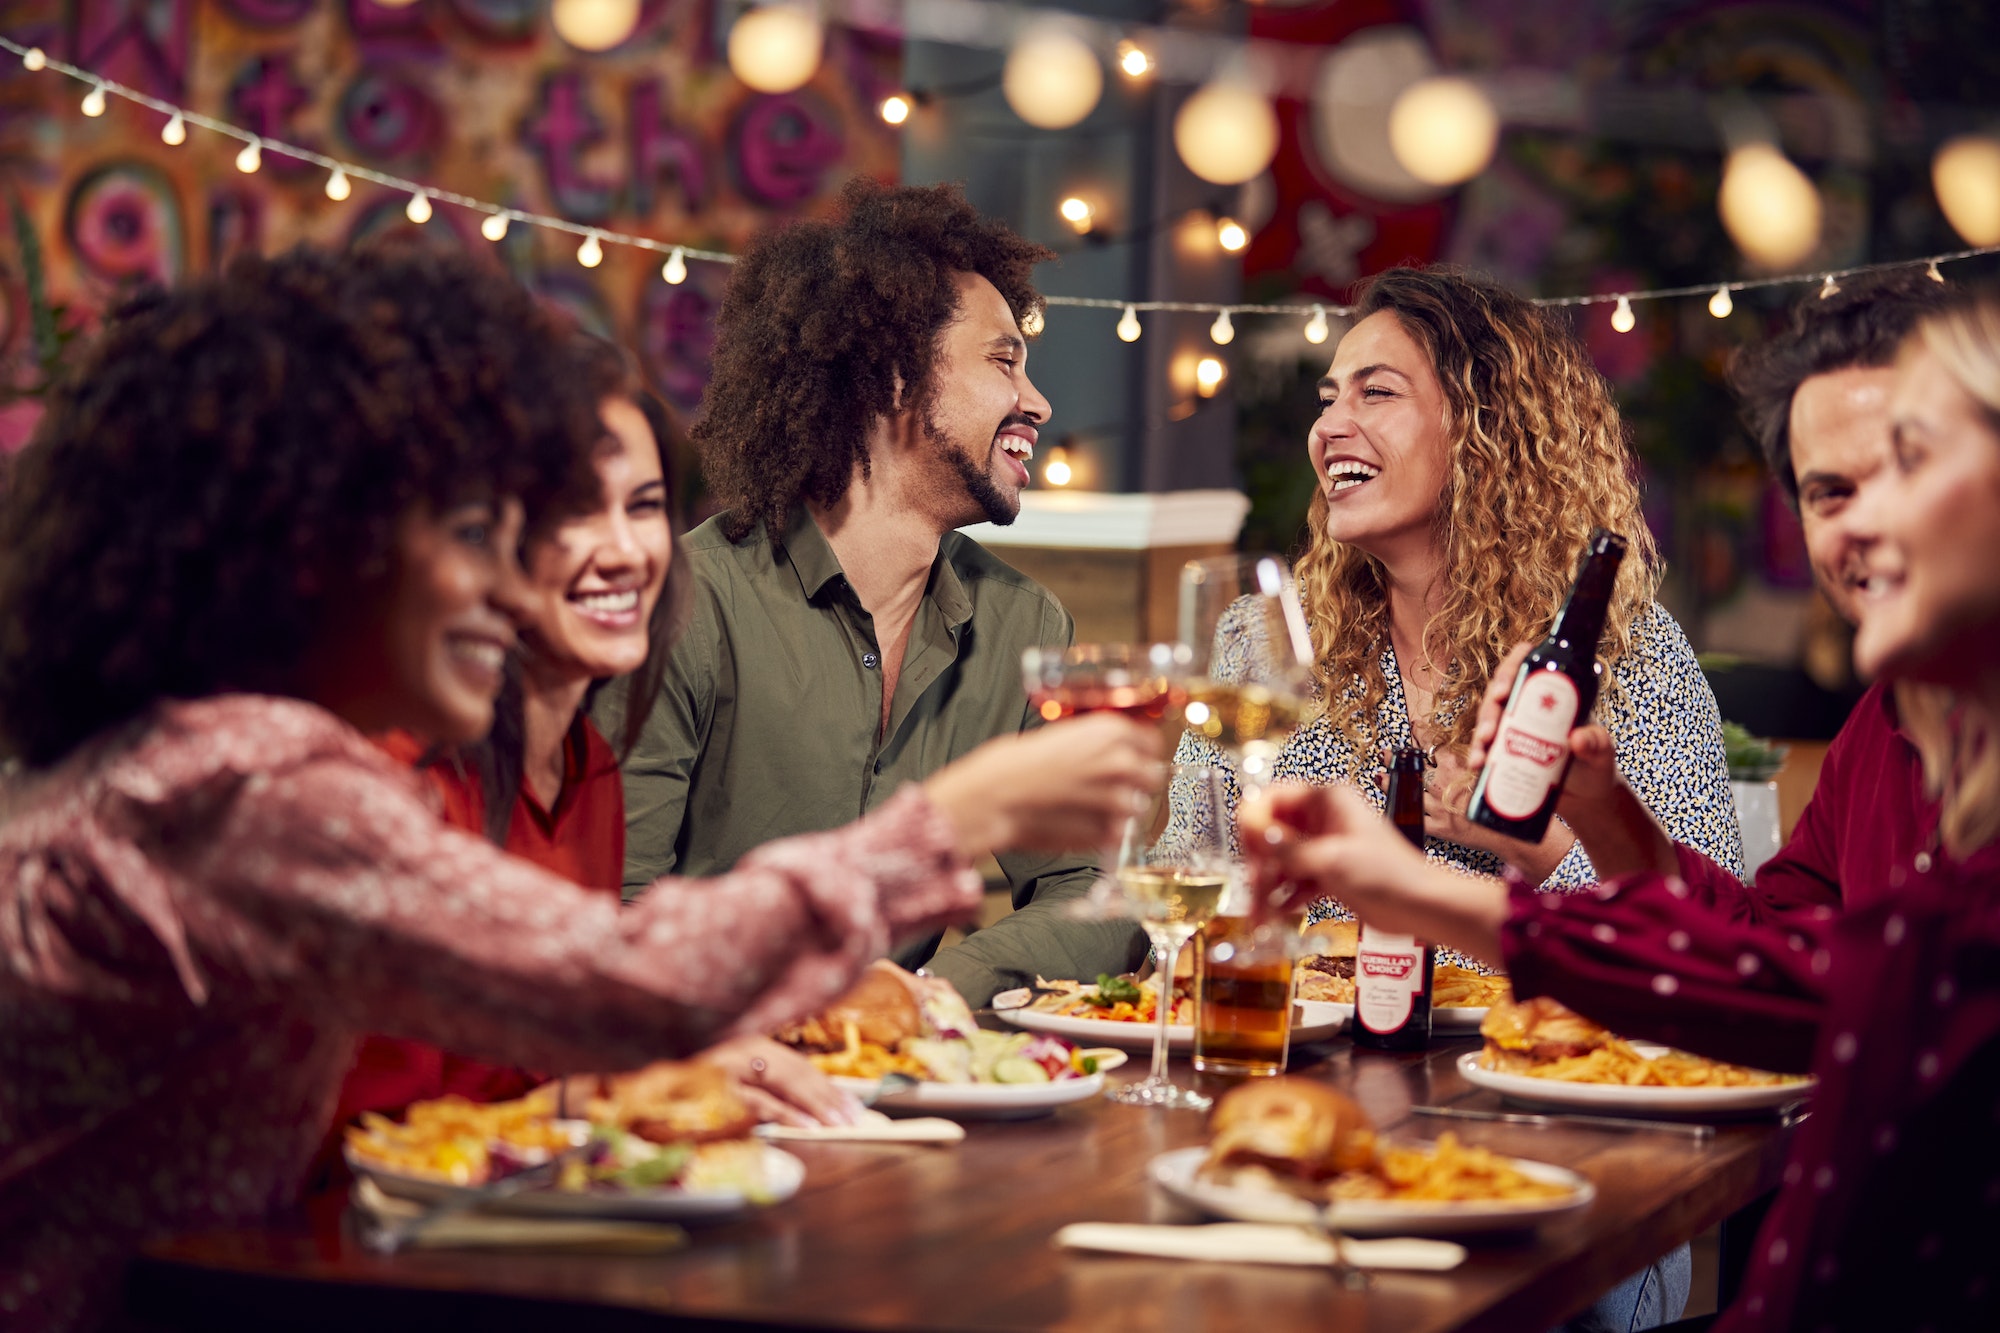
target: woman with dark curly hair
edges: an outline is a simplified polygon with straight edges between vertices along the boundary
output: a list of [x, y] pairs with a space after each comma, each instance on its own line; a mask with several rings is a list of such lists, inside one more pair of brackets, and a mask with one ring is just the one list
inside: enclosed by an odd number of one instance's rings
[[0, 1013], [0, 1314], [11, 1331], [80, 1328], [105, 1314], [124, 1257], [150, 1233], [252, 1220], [290, 1196], [320, 1136], [357, 1032], [384, 1032], [550, 1072], [623, 1068], [797, 1017], [838, 992], [897, 935], [969, 913], [981, 889], [967, 858], [1018, 841], [1069, 844], [1108, 832], [1156, 767], [1138, 728], [1068, 728], [981, 751], [847, 829], [762, 848], [717, 882], [682, 885], [630, 910], [440, 823], [413, 776], [361, 734], [398, 726], [428, 740], [464, 744], [485, 732], [525, 596], [515, 551], [524, 505], [535, 520], [590, 507], [597, 410], [554, 330], [521, 289], [466, 259], [383, 250], [339, 259], [301, 250], [120, 311], [54, 398], [0, 505], [0, 737], [30, 766], [0, 790]]

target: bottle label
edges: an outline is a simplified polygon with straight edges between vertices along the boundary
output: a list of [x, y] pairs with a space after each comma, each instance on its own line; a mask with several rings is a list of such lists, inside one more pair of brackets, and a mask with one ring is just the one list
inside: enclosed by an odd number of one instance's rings
[[1385, 1034], [1397, 1032], [1411, 1020], [1416, 996], [1423, 992], [1424, 980], [1424, 947], [1413, 935], [1376, 932], [1364, 926], [1360, 932], [1356, 961], [1356, 1021], [1374, 1033]]
[[1579, 694], [1569, 676], [1557, 671], [1534, 671], [1517, 692], [1501, 722], [1486, 762], [1485, 802], [1506, 819], [1527, 819], [1540, 809], [1551, 787], [1561, 778], [1568, 753], [1568, 736], [1577, 718]]

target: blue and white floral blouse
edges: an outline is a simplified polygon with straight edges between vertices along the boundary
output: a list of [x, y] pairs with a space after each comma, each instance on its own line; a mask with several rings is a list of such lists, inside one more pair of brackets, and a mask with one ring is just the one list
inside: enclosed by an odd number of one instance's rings
[[[1673, 839], [1694, 848], [1741, 878], [1743, 871], [1742, 843], [1729, 782], [1718, 706], [1681, 628], [1658, 603], [1634, 626], [1631, 650], [1610, 665], [1594, 714], [1613, 736], [1620, 773]], [[1273, 767], [1273, 779], [1323, 785], [1346, 781], [1381, 809], [1387, 798], [1376, 782], [1386, 771], [1379, 752], [1413, 743], [1407, 706], [1393, 649], [1385, 646], [1380, 665], [1388, 689], [1364, 743], [1358, 744], [1324, 714], [1301, 727], [1279, 753]], [[1504, 866], [1497, 856], [1432, 837], [1429, 857], [1470, 875], [1499, 876]], [[1573, 846], [1541, 887], [1553, 891], [1578, 891], [1599, 879], [1580, 843]], [[1183, 736], [1175, 761], [1184, 764], [1225, 763], [1218, 748], [1190, 733]], [[1177, 786], [1173, 799], [1173, 821], [1184, 826], [1201, 818]], [[1346, 918], [1350, 913], [1331, 898], [1314, 903], [1307, 920]], [[1440, 948], [1440, 960], [1478, 967], [1478, 963]], [[1238, 791], [1233, 771], [1226, 778], [1232, 814]], [[1218, 646], [1218, 664], [1241, 656]]]

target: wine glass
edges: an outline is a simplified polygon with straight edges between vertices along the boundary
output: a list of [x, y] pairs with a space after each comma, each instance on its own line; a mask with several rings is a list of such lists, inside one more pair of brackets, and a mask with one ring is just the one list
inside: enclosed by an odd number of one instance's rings
[[1218, 746], [1228, 757], [1241, 783], [1250, 789], [1268, 784], [1276, 757], [1301, 720], [1311, 690], [1313, 654], [1297, 583], [1284, 559], [1268, 554], [1240, 554], [1187, 562], [1180, 579], [1179, 635], [1191, 658], [1184, 717], [1188, 731]]
[[1027, 648], [1023, 654], [1023, 679], [1029, 702], [1043, 720], [1053, 722], [1082, 713], [1112, 710], [1140, 720], [1159, 722], [1179, 710], [1185, 700], [1185, 679], [1190, 669], [1191, 653], [1179, 643], [1091, 644]]
[[[1155, 948], [1157, 992], [1157, 1020], [1151, 1069], [1146, 1079], [1106, 1093], [1113, 1100], [1133, 1105], [1201, 1110], [1212, 1104], [1210, 1098], [1172, 1083], [1167, 1072], [1175, 968], [1181, 948], [1216, 914], [1231, 879], [1231, 861], [1228, 850], [1226, 801], [1220, 771], [1203, 765], [1177, 768], [1173, 788], [1177, 807], [1170, 821], [1158, 807], [1129, 821], [1116, 858], [1113, 883], [1125, 914], [1137, 919]], [[1203, 807], [1196, 812], [1186, 808], [1192, 803]]]

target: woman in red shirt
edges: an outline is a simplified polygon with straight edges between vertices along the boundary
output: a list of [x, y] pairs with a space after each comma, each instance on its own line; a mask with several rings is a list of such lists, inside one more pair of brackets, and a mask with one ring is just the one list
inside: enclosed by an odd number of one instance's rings
[[[1839, 914], [1829, 906], [1761, 924], [1746, 907], [1744, 887], [1698, 854], [1671, 844], [1618, 776], [1608, 735], [1594, 725], [1575, 730], [1562, 810], [1598, 867], [1622, 876], [1570, 898], [1440, 876], [1348, 791], [1286, 790], [1246, 818], [1245, 839], [1267, 884], [1297, 876], [1311, 894], [1334, 893], [1388, 930], [1412, 931], [1507, 965], [1519, 995], [1549, 994], [1618, 1031], [1730, 1060], [1817, 1076], [1814, 1113], [1799, 1130], [1740, 1295], [1721, 1328], [1990, 1328], [2000, 1325], [2000, 1286], [1989, 1276], [2000, 1239], [2000, 579], [2000, 293], [1972, 296], [1918, 326], [1896, 363], [1892, 475], [1857, 502], [1867, 570], [1854, 656], [1859, 673], [1917, 687], [1925, 716], [1909, 717], [1939, 809], [1936, 829], [1862, 906]], [[1491, 741], [1511, 675], [1502, 673], [1484, 702], [1475, 759]]]
[[[556, 520], [525, 543], [527, 593], [519, 650], [495, 703], [493, 730], [480, 742], [453, 752], [432, 752], [403, 732], [384, 739], [385, 748], [417, 766], [439, 792], [446, 821], [485, 834], [508, 851], [600, 893], [620, 894], [626, 820], [618, 756], [587, 715], [595, 689], [612, 678], [631, 675], [642, 697], [654, 692], [686, 605], [685, 574], [677, 558], [676, 500], [665, 460], [674, 432], [669, 418], [614, 344], [581, 334], [571, 342], [583, 385], [597, 402], [604, 433], [592, 456], [602, 491], [591, 508]], [[536, 1072], [474, 1060], [416, 1041], [373, 1035], [363, 1040], [342, 1090], [329, 1147], [337, 1149], [341, 1127], [365, 1110], [395, 1115], [414, 1102], [453, 1094], [480, 1102], [517, 1098], [542, 1080]], [[727, 1069], [761, 1118], [797, 1125], [852, 1122], [862, 1107], [795, 1051], [759, 1034], [746, 1034], [711, 1048], [698, 1057]], [[618, 748], [629, 749], [644, 718], [636, 714]]]

